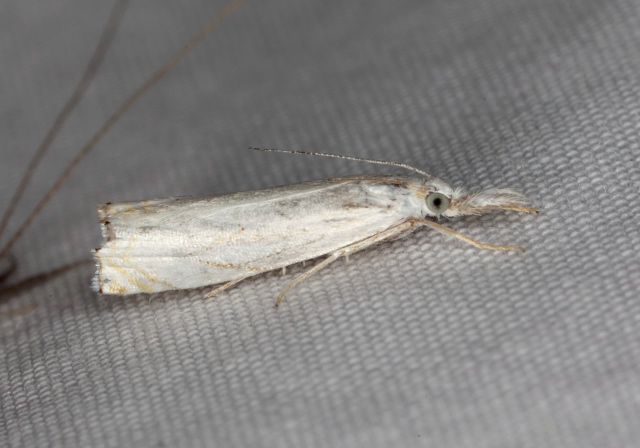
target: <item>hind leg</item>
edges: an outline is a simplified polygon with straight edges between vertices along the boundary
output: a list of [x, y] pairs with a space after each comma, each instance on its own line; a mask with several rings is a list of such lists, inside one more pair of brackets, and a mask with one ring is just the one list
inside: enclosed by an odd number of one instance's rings
[[230, 288], [248, 277], [245, 277], [238, 279], [227, 282], [207, 293], [203, 298], [203, 300], [209, 299], [209, 298]]
[[342, 256], [346, 256], [359, 251], [386, 240], [391, 240], [408, 232], [411, 228], [415, 227], [417, 223], [411, 221], [407, 221], [389, 228], [377, 234], [345, 247], [331, 253], [328, 257], [287, 284], [280, 293], [276, 299], [275, 306], [278, 307], [283, 298], [290, 289], [307, 278], [333, 262]]

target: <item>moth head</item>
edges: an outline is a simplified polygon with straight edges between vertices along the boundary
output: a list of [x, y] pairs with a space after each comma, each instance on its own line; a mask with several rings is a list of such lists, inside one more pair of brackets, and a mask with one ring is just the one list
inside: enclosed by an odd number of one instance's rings
[[437, 179], [430, 179], [427, 186], [424, 211], [427, 216], [436, 216], [453, 217], [463, 215], [476, 215], [496, 210], [511, 210], [528, 213], [539, 214], [538, 210], [527, 206], [527, 201], [523, 194], [516, 190], [508, 188], [493, 188], [468, 191], [460, 187], [454, 187], [444, 181]]

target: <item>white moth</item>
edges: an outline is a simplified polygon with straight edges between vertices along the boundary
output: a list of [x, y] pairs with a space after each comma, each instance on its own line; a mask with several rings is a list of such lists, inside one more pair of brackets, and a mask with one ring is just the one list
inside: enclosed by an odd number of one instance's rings
[[480, 243], [428, 219], [482, 213], [497, 209], [513, 210], [530, 213], [539, 213], [526, 205], [525, 197], [516, 190], [495, 188], [470, 192], [404, 164], [298, 151], [265, 150], [330, 156], [398, 166], [418, 172], [421, 176], [382, 175], [358, 176], [320, 180], [245, 192], [199, 198], [184, 197], [101, 205], [98, 211], [105, 243], [93, 253], [98, 266], [92, 287], [100, 293], [122, 295], [185, 289], [224, 283], [209, 293], [207, 297], [224, 290], [249, 277], [326, 255], [325, 259], [289, 283], [277, 297], [276, 307], [290, 288], [337, 259], [379, 243], [403, 237], [420, 226], [425, 226], [484, 249], [525, 251], [521, 247]]
[[[524, 251], [521, 247], [480, 243], [428, 219], [482, 213], [495, 209], [537, 213], [535, 209], [526, 206], [523, 194], [511, 189], [489, 189], [469, 192], [405, 164], [299, 151], [279, 151], [284, 152], [320, 155], [397, 166], [413, 171], [420, 176], [370, 175], [328, 179], [241, 193], [201, 198], [175, 198], [101, 205], [99, 212], [105, 243], [93, 253], [98, 268], [92, 287], [100, 293], [121, 295], [184, 289], [219, 284], [208, 296], [224, 290], [248, 277], [325, 255], [325, 259], [289, 283], [278, 296], [276, 306], [290, 288], [337, 259], [381, 242], [400, 238], [423, 225], [481, 248]], [[232, 0], [179, 51], [133, 91], [78, 152], [33, 210], [0, 250], [0, 260], [9, 259], [9, 268], [0, 273], [0, 283], [16, 269], [10, 251], [82, 160], [127, 110], [237, 8], [244, 0]], [[62, 125], [83, 95], [102, 60], [126, 8], [127, 0], [120, 0], [116, 4], [85, 73], [44, 139], [21, 180], [0, 223], [1, 236], [44, 154], [48, 151]], [[66, 269], [76, 264], [72, 263], [59, 269]]]

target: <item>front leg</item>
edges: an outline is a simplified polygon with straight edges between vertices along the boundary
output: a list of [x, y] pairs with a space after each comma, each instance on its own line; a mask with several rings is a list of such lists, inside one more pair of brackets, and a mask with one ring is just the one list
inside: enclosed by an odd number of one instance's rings
[[451, 229], [431, 221], [425, 219], [415, 218], [415, 219], [410, 220], [418, 225], [423, 225], [431, 228], [445, 235], [451, 236], [479, 248], [484, 249], [495, 250], [516, 251], [525, 252], [525, 249], [519, 246], [509, 245], [497, 245], [479, 242], [471, 238], [461, 234]]

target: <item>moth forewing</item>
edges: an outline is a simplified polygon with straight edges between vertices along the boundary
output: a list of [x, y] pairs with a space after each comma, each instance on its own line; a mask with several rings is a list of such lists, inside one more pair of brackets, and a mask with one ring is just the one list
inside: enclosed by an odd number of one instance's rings
[[93, 289], [106, 294], [126, 294], [192, 288], [237, 280], [328, 254], [372, 237], [412, 218], [420, 218], [424, 204], [423, 178], [397, 176], [385, 181], [346, 179], [336, 181], [324, 180], [206, 198], [177, 198], [104, 205], [99, 209], [105, 244], [94, 252], [98, 268]]

